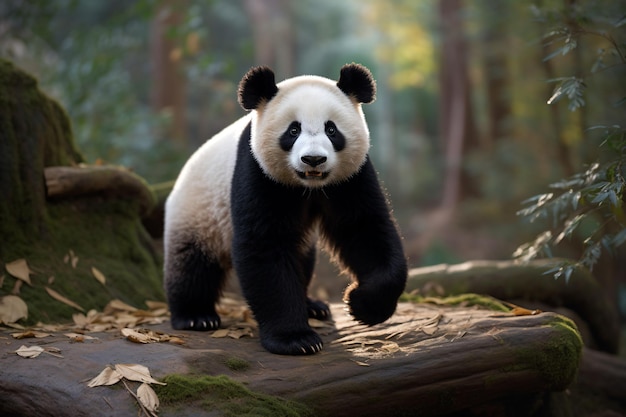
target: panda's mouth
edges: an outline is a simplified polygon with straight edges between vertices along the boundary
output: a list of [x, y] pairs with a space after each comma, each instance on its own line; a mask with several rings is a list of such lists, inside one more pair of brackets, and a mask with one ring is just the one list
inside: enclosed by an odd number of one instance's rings
[[328, 176], [329, 172], [324, 172], [315, 170], [311, 170], [309, 171], [296, 171], [298, 176], [302, 179], [309, 180], [320, 180], [324, 179]]

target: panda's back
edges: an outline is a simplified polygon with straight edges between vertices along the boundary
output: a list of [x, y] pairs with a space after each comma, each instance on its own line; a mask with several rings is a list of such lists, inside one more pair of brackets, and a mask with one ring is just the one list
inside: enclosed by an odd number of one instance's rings
[[238, 143], [242, 132], [250, 121], [250, 115], [241, 118], [221, 131], [206, 142], [192, 155], [183, 168], [167, 201], [165, 213], [166, 236], [171, 235], [166, 241], [187, 241], [191, 238], [204, 247], [204, 249], [229, 262], [232, 237], [232, 225], [230, 209], [230, 199], [231, 183], [236, 161]]

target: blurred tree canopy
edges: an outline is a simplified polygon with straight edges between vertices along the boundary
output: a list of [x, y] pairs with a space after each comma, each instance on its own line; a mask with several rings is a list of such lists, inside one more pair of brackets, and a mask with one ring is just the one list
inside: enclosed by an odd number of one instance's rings
[[[516, 215], [522, 201], [545, 190], [546, 186], [615, 156], [616, 147], [602, 146], [602, 129], [588, 130], [595, 126], [623, 126], [625, 77], [623, 59], [625, 3], [608, 0], [538, 0], [534, 1], [392, 0], [120, 0], [98, 1], [58, 0], [5, 0], [0, 3], [0, 54], [37, 76], [46, 92], [59, 99], [71, 116], [77, 144], [89, 163], [124, 164], [152, 182], [174, 179], [188, 155], [213, 134], [244, 113], [236, 103], [236, 87], [241, 76], [251, 65], [271, 65], [280, 79], [300, 74], [315, 74], [336, 78], [341, 64], [355, 61], [369, 66], [378, 80], [378, 99], [365, 108], [372, 136], [371, 155], [391, 196], [413, 265], [475, 257], [508, 258], [517, 246], [546, 228], [536, 222], [522, 227]], [[564, 253], [577, 257], [585, 248], [573, 242]], [[445, 224], [444, 232], [427, 233], [434, 224]], [[435, 222], [433, 216], [441, 212], [450, 213]], [[429, 239], [413, 244], [420, 235]], [[614, 194], [621, 202], [622, 190]]]

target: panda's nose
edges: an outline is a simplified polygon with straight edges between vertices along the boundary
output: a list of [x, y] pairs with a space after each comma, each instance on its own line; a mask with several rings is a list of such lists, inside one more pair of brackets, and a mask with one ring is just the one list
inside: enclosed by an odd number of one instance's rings
[[301, 161], [304, 163], [313, 167], [315, 167], [326, 162], [327, 158], [326, 156], [318, 156], [306, 155], [301, 157]]

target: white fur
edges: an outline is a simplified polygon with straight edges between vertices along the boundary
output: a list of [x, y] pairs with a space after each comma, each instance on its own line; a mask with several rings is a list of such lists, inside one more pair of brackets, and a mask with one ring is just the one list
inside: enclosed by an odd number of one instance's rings
[[240, 135], [250, 120], [249, 114], [227, 127], [202, 145], [191, 157], [184, 166], [166, 203], [165, 216], [165, 243], [172, 241], [187, 241], [191, 233], [207, 246], [203, 249], [211, 252], [228, 263], [230, 258], [230, 242], [232, 242], [232, 226], [230, 210], [230, 194], [232, 177], [235, 165], [237, 148]]
[[[255, 157], [266, 174], [282, 184], [310, 187], [322, 187], [328, 184], [344, 181], [358, 171], [365, 160], [369, 147], [369, 133], [360, 104], [347, 96], [336, 86], [336, 82], [322, 77], [314, 76], [301, 76], [286, 80], [278, 84], [278, 93], [269, 102], [253, 112], [253, 118], [251, 146]], [[315, 169], [330, 173], [326, 179], [305, 180], [296, 175], [296, 170], [305, 171], [311, 168], [300, 160], [301, 156], [313, 154], [327, 157], [329, 160]], [[285, 153], [279, 146], [278, 139], [293, 121], [301, 122], [302, 131], [291, 152]], [[335, 152], [332, 144], [324, 132], [325, 121], [333, 121], [346, 138], [346, 147], [339, 153]]]

